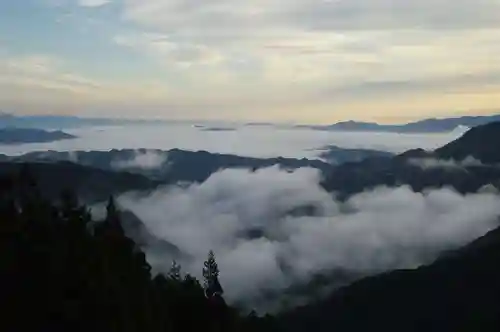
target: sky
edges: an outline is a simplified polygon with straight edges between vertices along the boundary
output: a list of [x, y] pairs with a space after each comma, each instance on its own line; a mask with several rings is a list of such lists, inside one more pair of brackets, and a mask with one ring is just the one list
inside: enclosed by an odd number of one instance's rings
[[349, 119], [392, 123], [432, 117], [498, 113], [500, 93], [500, 0], [147, 0], [0, 0], [0, 111], [18, 114], [65, 114], [92, 116], [259, 121], [326, 123]]

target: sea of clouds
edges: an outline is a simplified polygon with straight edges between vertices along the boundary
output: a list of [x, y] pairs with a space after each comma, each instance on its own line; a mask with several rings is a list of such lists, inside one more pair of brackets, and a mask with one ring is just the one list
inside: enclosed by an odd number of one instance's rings
[[433, 149], [441, 146], [459, 137], [464, 131], [460, 130], [448, 133], [430, 134], [411, 134], [360, 132], [344, 132], [322, 131], [305, 128], [295, 128], [291, 126], [262, 125], [258, 126], [233, 125], [232, 130], [208, 130], [204, 127], [198, 127], [188, 123], [173, 123], [169, 124], [101, 127], [88, 127], [66, 130], [69, 133], [79, 137], [75, 139], [66, 140], [49, 143], [39, 143], [1, 146], [2, 153], [10, 155], [17, 155], [32, 151], [55, 150], [53, 151], [98, 150], [124, 149], [128, 148], [135, 149], [142, 148], [167, 150], [175, 148], [189, 150], [205, 150], [210, 152], [234, 154], [257, 157], [274, 157], [279, 156], [295, 158], [315, 158], [320, 153], [319, 149], [329, 145], [335, 145], [345, 148], [361, 148], [387, 151], [397, 153], [416, 148]]
[[[266, 293], [283, 291], [294, 284], [306, 283], [315, 275], [343, 271], [358, 276], [399, 268], [412, 268], [431, 261], [444, 251], [460, 247], [496, 227], [500, 213], [500, 197], [492, 193], [462, 195], [450, 189], [429, 190], [423, 193], [413, 192], [409, 187], [389, 188], [382, 187], [355, 195], [345, 202], [338, 201], [318, 185], [318, 172], [311, 169], [301, 169], [290, 173], [272, 167], [254, 172], [230, 169], [213, 174], [206, 182], [185, 187], [169, 187], [160, 189], [149, 195], [129, 193], [119, 197], [118, 202], [122, 207], [134, 212], [155, 236], [176, 245], [186, 256], [180, 260], [184, 270], [199, 277], [208, 250], [214, 250], [221, 270], [221, 280], [229, 300], [261, 305], [259, 297]], [[168, 271], [173, 256], [152, 250], [149, 254], [149, 259], [156, 271]], [[300, 212], [300, 208], [305, 208], [311, 213]]]

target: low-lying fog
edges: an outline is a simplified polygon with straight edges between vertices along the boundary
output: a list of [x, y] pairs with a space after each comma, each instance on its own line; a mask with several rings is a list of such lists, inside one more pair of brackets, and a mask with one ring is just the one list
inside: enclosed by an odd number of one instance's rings
[[[264, 292], [280, 292], [289, 286], [309, 282], [314, 275], [339, 271], [355, 275], [366, 275], [397, 268], [411, 268], [430, 261], [443, 251], [457, 248], [471, 241], [497, 226], [500, 212], [500, 197], [491, 193], [463, 195], [449, 189], [437, 189], [418, 194], [406, 186], [395, 188], [378, 188], [355, 195], [346, 202], [340, 202], [318, 185], [319, 173], [312, 169], [301, 169], [291, 173], [273, 167], [253, 172], [231, 169], [215, 173], [204, 183], [182, 188], [170, 187], [160, 189], [149, 195], [129, 193], [118, 198], [119, 204], [137, 215], [154, 235], [175, 245], [189, 258], [179, 259], [185, 271], [199, 276], [208, 250], [213, 249], [216, 253], [227, 298], [231, 301], [241, 301], [254, 304]], [[172, 257], [167, 251], [148, 250], [150, 263], [158, 270], [168, 271]]]
[[162, 125], [144, 125], [116, 127], [90, 127], [65, 130], [79, 138], [49, 143], [42, 143], [0, 146], [2, 154], [17, 155], [32, 151], [47, 150], [63, 151], [76, 150], [103, 150], [133, 148], [146, 148], [167, 150], [175, 148], [189, 150], [205, 150], [210, 152], [234, 154], [258, 157], [274, 157], [279, 156], [297, 158], [307, 157], [312, 158], [318, 155], [318, 149], [328, 145], [335, 145], [345, 148], [362, 148], [380, 150], [398, 153], [415, 148], [433, 149], [443, 145], [461, 135], [463, 131], [435, 134], [408, 134], [386, 133], [342, 132], [322, 131], [310, 129], [268, 125], [264, 126], [240, 126], [211, 128], [205, 127], [197, 127], [191, 124], [179, 123]]

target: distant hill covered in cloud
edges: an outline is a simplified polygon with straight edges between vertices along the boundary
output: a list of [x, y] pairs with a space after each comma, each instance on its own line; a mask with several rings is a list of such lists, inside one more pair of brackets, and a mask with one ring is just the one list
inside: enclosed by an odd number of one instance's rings
[[[431, 118], [413, 122], [392, 125], [386, 124], [380, 124], [373, 122], [362, 122], [350, 120], [336, 123], [329, 125], [297, 125], [293, 128], [300, 128], [329, 131], [376, 132], [411, 133], [434, 133], [449, 132], [459, 129], [464, 130], [469, 128], [486, 124], [493, 122], [500, 121], [500, 114], [486, 116], [468, 116], [449, 118]], [[63, 115], [34, 115], [18, 116], [4, 112], [0, 112], [0, 128], [10, 127], [25, 128], [51, 128], [55, 129], [72, 128], [95, 126], [106, 126], [145, 125], [164, 124], [172, 122], [190, 122], [189, 120], [183, 121], [171, 121], [167, 119], [131, 119], [109, 118], [91, 118]], [[237, 127], [227, 126], [213, 125], [208, 126], [197, 124], [195, 127], [203, 131], [235, 131]], [[275, 124], [269, 123], [247, 123], [242, 126], [275, 126]]]
[[486, 124], [497, 121], [500, 121], [500, 113], [499, 115], [485, 116], [468, 116], [452, 118], [446, 118], [438, 119], [434, 118], [430, 119], [425, 119], [420, 121], [403, 124], [391, 125], [383, 125], [371, 122], [346, 121], [324, 126], [298, 126], [319, 130], [344, 131], [359, 131], [382, 132], [413, 133], [430, 133], [449, 132], [457, 129], [458, 128], [468, 128]]

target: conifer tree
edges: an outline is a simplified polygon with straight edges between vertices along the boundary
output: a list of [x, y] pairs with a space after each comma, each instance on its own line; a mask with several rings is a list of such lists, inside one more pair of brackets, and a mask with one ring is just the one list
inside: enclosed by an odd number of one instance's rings
[[106, 215], [105, 222], [114, 229], [119, 231], [119, 232], [123, 234], [123, 229], [121, 223], [119, 214], [114, 197], [110, 195], [106, 208]]
[[208, 254], [208, 258], [204, 263], [203, 273], [204, 281], [205, 294], [209, 297], [217, 293], [220, 295], [223, 291], [221, 286], [218, 280], [219, 275], [219, 271], [214, 252], [211, 249]]
[[106, 210], [107, 213], [106, 218], [108, 220], [116, 216], [118, 212], [117, 210], [115, 201], [113, 196], [110, 196], [107, 203]]

